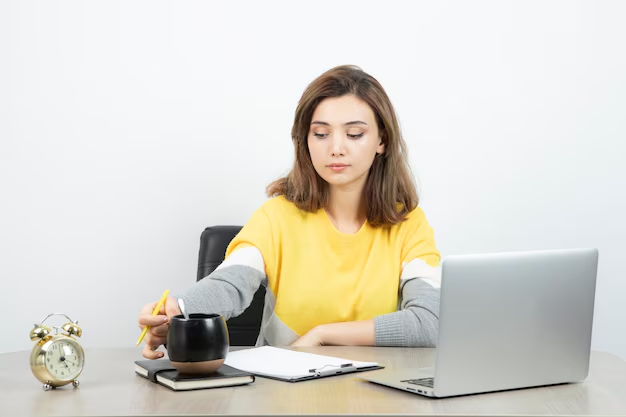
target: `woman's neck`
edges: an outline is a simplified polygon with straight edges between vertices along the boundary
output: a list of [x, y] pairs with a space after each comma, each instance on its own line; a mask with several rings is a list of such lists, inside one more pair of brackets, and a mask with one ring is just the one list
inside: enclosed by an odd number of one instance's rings
[[362, 189], [338, 189], [335, 187], [330, 187], [330, 194], [329, 203], [325, 210], [331, 221], [340, 232], [345, 233], [356, 233], [363, 225], [366, 219], [366, 211], [362, 199]]

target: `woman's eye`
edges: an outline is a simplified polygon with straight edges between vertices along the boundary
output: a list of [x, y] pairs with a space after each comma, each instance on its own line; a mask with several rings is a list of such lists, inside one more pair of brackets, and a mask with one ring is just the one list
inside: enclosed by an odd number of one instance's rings
[[[325, 138], [329, 135], [326, 133], [319, 133], [313, 132], [313, 136], [319, 138]], [[363, 133], [359, 133], [361, 134], [347, 134], [348, 137], [352, 139], [357, 139], [363, 136]]]

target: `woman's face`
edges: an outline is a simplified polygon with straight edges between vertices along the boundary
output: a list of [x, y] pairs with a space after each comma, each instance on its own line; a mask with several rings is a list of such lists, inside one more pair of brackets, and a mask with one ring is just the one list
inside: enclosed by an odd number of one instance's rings
[[373, 111], [364, 101], [352, 95], [325, 99], [319, 103], [313, 114], [308, 137], [308, 146], [314, 168], [320, 176], [332, 186], [354, 189], [358, 187], [363, 188], [370, 168], [376, 155], [384, 153], [384, 146], [381, 140]]

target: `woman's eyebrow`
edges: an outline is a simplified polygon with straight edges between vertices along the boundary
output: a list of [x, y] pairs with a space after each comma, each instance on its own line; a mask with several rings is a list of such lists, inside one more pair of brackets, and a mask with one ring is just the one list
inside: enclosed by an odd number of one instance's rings
[[[344, 126], [355, 125], [363, 125], [367, 126], [367, 123], [360, 121], [356, 120], [358, 121], [351, 121], [344, 124]], [[312, 120], [311, 125], [317, 124], [318, 125], [330, 126], [330, 124], [326, 122], [320, 121], [313, 121]]]

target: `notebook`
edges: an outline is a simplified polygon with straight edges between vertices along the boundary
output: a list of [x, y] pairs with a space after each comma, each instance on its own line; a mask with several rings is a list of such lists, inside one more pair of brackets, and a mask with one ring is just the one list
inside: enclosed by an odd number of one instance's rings
[[263, 377], [294, 382], [355, 372], [367, 371], [384, 368], [376, 362], [362, 362], [346, 359], [272, 347], [266, 346], [230, 352], [224, 363], [234, 368]]
[[139, 375], [151, 381], [162, 385], [174, 391], [179, 391], [221, 387], [242, 385], [249, 384], [255, 381], [254, 375], [223, 365], [214, 373], [203, 376], [180, 374], [167, 359], [160, 359], [158, 360], [145, 360], [135, 361], [135, 372]]

